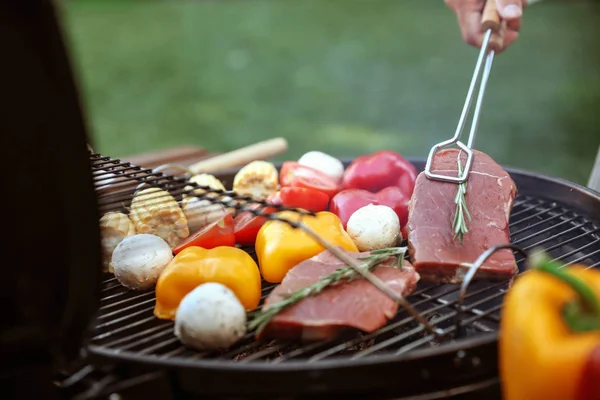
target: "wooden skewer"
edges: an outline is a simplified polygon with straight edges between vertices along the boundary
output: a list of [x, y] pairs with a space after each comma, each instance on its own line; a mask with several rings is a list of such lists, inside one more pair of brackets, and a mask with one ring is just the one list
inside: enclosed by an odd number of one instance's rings
[[287, 140], [283, 138], [276, 138], [256, 143], [233, 151], [204, 160], [198, 162], [188, 167], [191, 172], [195, 174], [204, 173], [211, 173], [244, 165], [256, 160], [265, 160], [286, 152], [288, 148]]

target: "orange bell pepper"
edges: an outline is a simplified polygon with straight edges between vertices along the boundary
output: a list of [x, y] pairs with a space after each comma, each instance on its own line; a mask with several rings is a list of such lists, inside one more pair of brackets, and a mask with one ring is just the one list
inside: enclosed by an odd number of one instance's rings
[[182, 299], [190, 292], [202, 283], [215, 282], [220, 283], [232, 290], [243, 306], [249, 311], [254, 309], [258, 306], [261, 296], [261, 281], [259, 269], [256, 263], [249, 254], [242, 250], [234, 247], [224, 246], [208, 250], [200, 247], [192, 246], [179, 252], [161, 274], [156, 285], [156, 300], [154, 315], [161, 319], [174, 319], [176, 311]]
[[502, 313], [499, 343], [500, 370], [504, 400], [599, 400], [600, 377], [598, 355], [593, 355], [600, 347], [600, 271], [577, 265], [563, 268], [543, 254], [531, 258], [531, 270], [517, 278], [505, 297]]
[[[288, 271], [299, 263], [316, 255], [326, 249], [301, 229], [295, 228], [281, 221], [271, 220], [263, 225], [258, 233], [255, 245], [255, 249], [261, 274], [265, 281], [273, 283], [280, 283]], [[294, 222], [300, 221], [333, 245], [337, 245], [350, 252], [358, 252], [356, 245], [344, 229], [340, 220], [335, 214], [326, 211], [320, 212], [313, 216], [304, 216], [294, 211], [283, 211], [276, 215]]]

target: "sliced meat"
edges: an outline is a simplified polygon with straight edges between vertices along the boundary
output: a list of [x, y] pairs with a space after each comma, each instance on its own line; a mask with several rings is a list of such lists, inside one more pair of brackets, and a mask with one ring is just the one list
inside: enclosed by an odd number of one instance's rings
[[[509, 217], [517, 191], [516, 185], [507, 172], [489, 156], [479, 151], [474, 151], [474, 158], [467, 185], [466, 204], [473, 221], [467, 221], [469, 232], [465, 234], [462, 245], [458, 239], [453, 240], [454, 235], [452, 223], [456, 210], [455, 198], [457, 191], [457, 185], [428, 179], [423, 172], [418, 176], [413, 194], [409, 203], [409, 215], [407, 224], [409, 253], [413, 265], [424, 281], [452, 283], [461, 282], [468, 267], [460, 265], [473, 262], [491, 246], [510, 243]], [[509, 279], [518, 271], [514, 254], [509, 250], [502, 250], [492, 255], [478, 271], [475, 278], [499, 280]], [[443, 175], [458, 176], [457, 160], [458, 149], [446, 149], [436, 154], [432, 166], [432, 172]], [[461, 158], [464, 166], [467, 157], [463, 151]]]
[[[387, 321], [395, 316], [398, 310], [397, 304], [369, 282], [362, 278], [346, 283], [341, 283], [327, 288], [315, 296], [308, 297], [285, 309], [276, 316], [271, 321], [261, 333], [259, 338], [280, 338], [310, 340], [320, 340], [331, 339], [346, 328], [354, 328], [366, 332], [372, 332], [385, 325]], [[344, 266], [343, 262], [327, 250], [297, 265], [288, 272], [280, 285], [275, 288], [266, 299], [263, 308], [282, 300], [287, 295], [313, 284]], [[420, 277], [406, 260], [402, 269], [391, 266], [395, 261], [391, 260], [375, 269], [373, 273], [397, 293], [406, 296], [413, 292]], [[357, 253], [347, 253], [355, 258], [368, 256], [369, 252]]]

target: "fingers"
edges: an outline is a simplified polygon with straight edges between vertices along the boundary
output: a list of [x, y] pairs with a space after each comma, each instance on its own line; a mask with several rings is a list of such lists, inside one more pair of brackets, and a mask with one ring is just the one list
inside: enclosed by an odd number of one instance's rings
[[523, 4], [522, 0], [496, 0], [496, 4], [498, 12], [502, 19], [509, 21], [520, 20], [522, 13]]
[[[445, 0], [446, 5], [453, 10], [457, 17], [463, 40], [470, 45], [479, 48], [481, 47], [484, 35], [481, 28], [481, 19], [482, 11], [485, 0]], [[527, 0], [495, 0], [497, 9], [500, 16], [506, 22], [506, 28], [504, 35], [503, 48], [496, 51], [501, 53], [518, 38], [518, 33], [521, 27], [521, 20], [523, 9], [527, 5]]]
[[472, 46], [479, 47], [481, 46], [483, 37], [483, 33], [481, 30], [481, 13], [477, 11], [465, 11], [457, 14], [459, 26], [460, 28], [463, 40], [468, 44]]
[[521, 27], [522, 8], [526, 6], [526, 0], [496, 0], [497, 9], [500, 17], [506, 21], [506, 30], [504, 36], [504, 42], [502, 51], [512, 44], [517, 39], [519, 31]]
[[515, 42], [518, 37], [519, 33], [515, 31], [509, 30], [507, 30], [504, 35], [503, 46], [501, 49], [496, 50], [496, 53], [499, 54], [503, 52], [514, 42]]

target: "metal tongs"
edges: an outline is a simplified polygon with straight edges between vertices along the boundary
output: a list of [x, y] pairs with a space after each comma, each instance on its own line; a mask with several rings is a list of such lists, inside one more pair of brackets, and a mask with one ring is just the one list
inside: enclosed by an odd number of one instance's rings
[[[472, 147], [476, 136], [480, 113], [486, 86], [490, 73], [495, 52], [502, 47], [503, 35], [505, 28], [505, 22], [500, 20], [496, 7], [496, 0], [487, 0], [483, 10], [481, 23], [482, 29], [485, 33], [475, 69], [455, 133], [451, 139], [438, 143], [431, 148], [426, 164], [425, 173], [429, 179], [460, 184], [466, 182], [468, 178], [473, 159]], [[465, 166], [460, 176], [455, 177], [436, 174], [431, 172], [434, 157], [436, 152], [451, 145], [455, 145], [467, 154], [467, 158]], [[471, 106], [473, 93], [485, 58], [485, 64], [481, 80], [468, 140], [466, 145], [460, 140], [468, 112]]]

